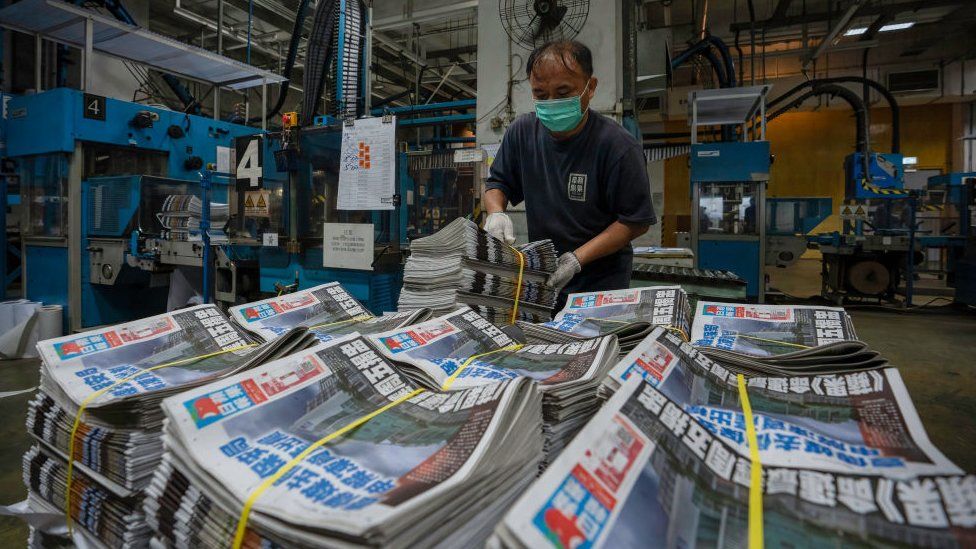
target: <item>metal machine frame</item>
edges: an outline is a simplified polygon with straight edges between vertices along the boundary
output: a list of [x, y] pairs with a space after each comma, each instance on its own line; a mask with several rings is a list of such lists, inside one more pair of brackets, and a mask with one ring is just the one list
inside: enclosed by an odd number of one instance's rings
[[[749, 296], [763, 302], [765, 294], [765, 272], [766, 221], [765, 214], [766, 184], [769, 177], [769, 144], [766, 140], [765, 113], [765, 98], [771, 86], [755, 86], [751, 87], [698, 90], [689, 93], [689, 103], [691, 134], [690, 167], [691, 199], [691, 244], [695, 254], [696, 268], [727, 270], [733, 271], [747, 281]], [[755, 234], [710, 235], [701, 233], [701, 185], [722, 184], [750, 184], [754, 186]], [[741, 140], [705, 143], [698, 142], [698, 126], [739, 127]], [[755, 265], [749, 265], [741, 259], [746, 255], [755, 255]]]
[[[77, 90], [61, 88], [38, 94], [10, 99], [9, 106], [12, 115], [8, 122], [8, 156], [24, 165], [29, 159], [54, 158], [66, 165], [63, 186], [66, 219], [59, 220], [64, 226], [57, 236], [41, 236], [25, 231], [22, 241], [24, 264], [24, 293], [27, 298], [66, 305], [67, 330], [76, 330], [120, 320], [106, 309], [96, 305], [82, 315], [84, 286], [112, 282], [86, 279], [83, 273], [90, 262], [101, 258], [117, 262], [119, 253], [136, 257], [144, 250], [134, 249], [126, 233], [109, 236], [86, 233], [83, 221], [89, 213], [82, 192], [86, 182], [84, 161], [88, 147], [110, 146], [138, 155], [143, 153], [164, 159], [161, 173], [151, 174], [193, 182], [199, 181], [197, 163], [204, 165], [217, 163], [217, 147], [230, 147], [233, 137], [253, 134], [261, 130], [200, 117], [107, 98], [98, 98], [103, 117], [86, 116], [86, 102], [94, 97]], [[157, 118], [152, 126], [140, 128], [130, 124], [141, 112]], [[44, 184], [22, 176], [22, 192], [29, 198], [33, 184]], [[174, 138], [167, 134], [172, 126], [187, 128], [181, 138]], [[63, 273], [67, 264], [64, 283], [58, 276], [39, 277], [33, 273]], [[31, 208], [31, 199], [24, 199], [25, 209]], [[25, 212], [25, 222], [30, 223], [30, 214]], [[144, 175], [137, 172], [119, 175]]]

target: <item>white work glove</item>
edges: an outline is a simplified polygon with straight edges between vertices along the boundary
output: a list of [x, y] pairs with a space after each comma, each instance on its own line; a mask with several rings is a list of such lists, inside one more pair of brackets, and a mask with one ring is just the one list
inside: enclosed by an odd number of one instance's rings
[[494, 237], [509, 245], [515, 244], [514, 228], [513, 224], [509, 216], [501, 211], [494, 213], [489, 213], [485, 219], [484, 230]]
[[557, 291], [561, 290], [575, 275], [581, 272], [581, 265], [576, 255], [572, 252], [567, 252], [558, 257], [556, 269], [548, 278], [545, 285]]

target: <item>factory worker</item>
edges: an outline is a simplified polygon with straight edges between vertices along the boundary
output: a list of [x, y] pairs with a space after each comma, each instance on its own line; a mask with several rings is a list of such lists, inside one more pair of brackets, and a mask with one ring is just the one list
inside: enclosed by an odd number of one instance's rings
[[526, 71], [535, 102], [535, 112], [518, 117], [507, 130], [491, 168], [483, 199], [483, 208], [487, 214], [484, 229], [510, 245], [515, 241], [512, 221], [505, 212], [509, 204], [516, 205], [524, 200], [529, 240], [551, 239], [560, 253], [557, 268], [546, 284], [561, 291], [557, 308], [561, 307], [569, 293], [627, 288], [630, 282], [632, 267], [632, 240], [644, 233], [656, 222], [642, 148], [639, 142], [615, 121], [589, 109], [599, 81], [593, 75], [592, 52], [578, 41], [563, 40], [547, 43], [533, 51], [526, 62]]

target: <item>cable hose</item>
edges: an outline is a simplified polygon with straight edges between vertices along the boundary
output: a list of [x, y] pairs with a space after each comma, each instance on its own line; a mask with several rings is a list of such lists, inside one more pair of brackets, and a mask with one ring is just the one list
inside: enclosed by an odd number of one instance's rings
[[334, 50], [334, 43], [339, 4], [338, 0], [322, 0], [316, 7], [306, 55], [303, 85], [304, 89], [301, 112], [301, 119], [303, 124], [307, 124], [314, 118], [317, 105], [323, 93], [327, 74]]
[[846, 82], [859, 83], [872, 87], [881, 94], [889, 105], [891, 113], [892, 134], [891, 143], [891, 153], [900, 153], [900, 108], [896, 98], [885, 86], [874, 80], [856, 76], [841, 76], [835, 77], [813, 79], [799, 84], [783, 94], [772, 100], [767, 104], [767, 108], [771, 108], [780, 103], [803, 88], [820, 84], [834, 84]]
[[[280, 112], [287, 98], [290, 88], [291, 77], [296, 61], [298, 48], [303, 31], [303, 26], [307, 14], [307, 10], [310, 0], [301, 0], [297, 8], [296, 17], [293, 27], [287, 55], [282, 74], [285, 80], [280, 84], [279, 93], [275, 104], [265, 117], [266, 120], [269, 120]], [[261, 116], [249, 118], [247, 123], [256, 123], [261, 121]]]
[[856, 150], [862, 153], [862, 160], [864, 164], [865, 176], [869, 178], [870, 170], [870, 160], [867, 147], [867, 138], [868, 130], [866, 120], [866, 107], [858, 94], [838, 84], [818, 84], [814, 85], [812, 90], [792, 101], [786, 106], [767, 117], [767, 123], [788, 111], [796, 108], [809, 98], [821, 95], [829, 95], [839, 97], [850, 105], [856, 115]]

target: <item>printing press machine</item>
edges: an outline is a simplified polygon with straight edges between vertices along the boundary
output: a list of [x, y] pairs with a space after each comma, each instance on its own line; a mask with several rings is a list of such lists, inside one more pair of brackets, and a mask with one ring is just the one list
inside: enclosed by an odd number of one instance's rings
[[[262, 130], [212, 119], [93, 95], [66, 88], [58, 88], [37, 94], [11, 98], [8, 103], [7, 156], [14, 162], [20, 182], [24, 295], [27, 299], [65, 306], [65, 329], [74, 331], [165, 312], [170, 275], [180, 267], [202, 267], [203, 242], [170, 241], [163, 237], [156, 215], [167, 195], [200, 193], [201, 174], [208, 167], [228, 169], [235, 138], [255, 135]], [[240, 238], [220, 246], [215, 264], [219, 268], [217, 300], [227, 302], [253, 297], [258, 288], [244, 271], [256, 268], [256, 248], [260, 242], [252, 238]], [[234, 203], [227, 179], [215, 178], [211, 201]]]

